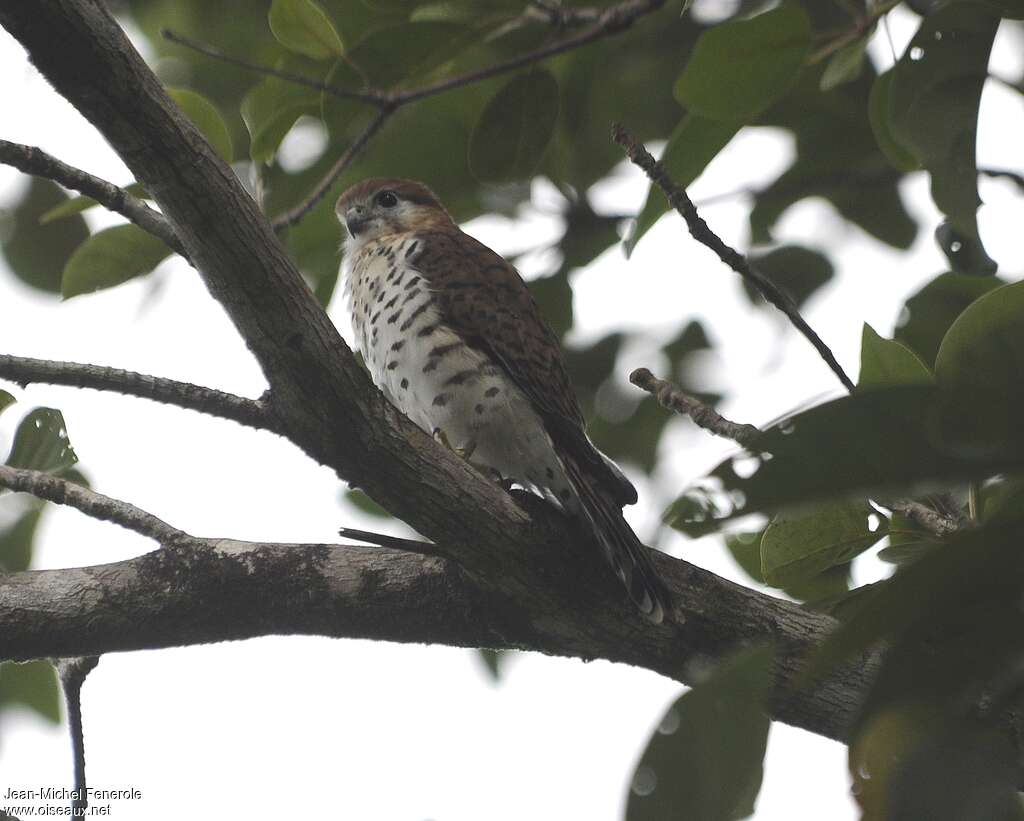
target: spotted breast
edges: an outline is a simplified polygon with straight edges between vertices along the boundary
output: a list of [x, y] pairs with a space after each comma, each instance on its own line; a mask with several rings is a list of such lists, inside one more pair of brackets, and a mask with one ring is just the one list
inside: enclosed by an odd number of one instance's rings
[[466, 456], [472, 464], [497, 476], [533, 488], [564, 507], [575, 507], [570, 485], [542, 422], [521, 390], [490, 357], [468, 344], [454, 329], [444, 323], [429, 283], [416, 268], [417, 254], [424, 249], [423, 240], [406, 236], [385, 237], [363, 244], [346, 275], [345, 286], [358, 345], [373, 379], [388, 399], [425, 431], [439, 437]]

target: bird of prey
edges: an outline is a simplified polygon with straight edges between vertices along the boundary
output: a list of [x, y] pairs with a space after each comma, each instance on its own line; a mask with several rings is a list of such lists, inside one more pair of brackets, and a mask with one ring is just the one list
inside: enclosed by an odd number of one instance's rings
[[488, 474], [538, 491], [580, 524], [599, 546], [644, 616], [656, 623], [662, 620], [668, 597], [642, 545], [622, 515], [622, 506], [636, 502], [636, 491], [620, 470], [591, 443], [556, 339], [516, 269], [502, 257], [461, 230], [426, 185], [398, 178], [372, 178], [352, 186], [337, 200], [336, 214], [347, 230], [342, 268], [356, 341], [375, 384], [413, 422]]

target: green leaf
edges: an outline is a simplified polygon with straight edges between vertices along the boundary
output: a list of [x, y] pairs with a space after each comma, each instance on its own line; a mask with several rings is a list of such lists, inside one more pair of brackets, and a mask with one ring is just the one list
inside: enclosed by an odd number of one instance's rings
[[486, 648], [481, 648], [477, 650], [477, 655], [487, 671], [491, 680], [495, 683], [501, 681], [502, 665], [502, 661], [505, 655], [505, 651], [498, 651]]
[[[763, 254], [753, 254], [749, 256], [749, 262], [792, 298], [798, 307], [804, 304], [808, 298], [834, 276], [834, 266], [824, 254], [801, 246], [785, 245]], [[749, 283], [747, 279], [743, 279], [742, 284], [747, 297], [756, 304], [764, 304], [763, 298]]]
[[1021, 0], [980, 0], [984, 5], [991, 9], [996, 13], [1005, 18], [1017, 20], [1024, 20], [1024, 2]]
[[910, 172], [921, 167], [921, 162], [906, 148], [899, 142], [893, 133], [890, 115], [892, 82], [895, 75], [895, 67], [877, 76], [872, 86], [869, 99], [868, 116], [872, 131], [879, 147], [886, 158], [897, 170]]
[[180, 88], [167, 88], [167, 92], [207, 140], [216, 152], [229, 164], [233, 158], [233, 148], [230, 133], [218, 109], [206, 98], [193, 90]]
[[678, 101], [697, 114], [717, 120], [743, 122], [764, 110], [787, 91], [800, 73], [811, 46], [811, 26], [806, 13], [795, 4], [785, 4], [749, 19], [730, 21], [716, 26], [701, 36], [686, 67], [676, 83], [674, 91]]
[[567, 272], [560, 271], [551, 276], [534, 279], [528, 283], [529, 290], [536, 300], [546, 321], [560, 338], [573, 327], [573, 293], [568, 281]]
[[981, 4], [966, 0], [946, 5], [924, 18], [919, 29], [894, 69], [889, 103], [888, 118], [897, 141], [911, 151], [930, 173], [932, 197], [957, 231], [965, 237], [978, 242], [976, 211], [979, 203], [975, 149], [978, 110], [992, 44], [1000, 19]]
[[56, 671], [52, 664], [46, 661], [32, 661], [20, 663], [6, 661], [0, 663], [0, 714], [7, 708], [16, 705], [24, 706], [52, 723], [57, 724], [61, 721], [60, 693]]
[[1019, 516], [1024, 507], [1024, 474], [997, 477], [980, 488], [979, 495], [979, 518], [983, 523], [998, 522]]
[[858, 384], [859, 388], [893, 385], [930, 384], [933, 380], [930, 370], [911, 349], [899, 341], [881, 338], [866, 322], [862, 332], [861, 364]]
[[[946, 412], [941, 391], [929, 386], [892, 386], [859, 392], [797, 414], [766, 430], [749, 448], [755, 456], [744, 455], [723, 462], [712, 472], [712, 482], [720, 487], [710, 493], [712, 514], [719, 517], [805, 505], [828, 498], [871, 495], [872, 491], [902, 491], [920, 485], [982, 478], [1024, 467], [1024, 425], [1004, 431], [1001, 441], [987, 435], [975, 442], [961, 434], [955, 443], [937, 435]], [[688, 501], [686, 493], [665, 513], [670, 525], [677, 527], [678, 506]]]
[[505, 182], [528, 178], [540, 163], [554, 130], [559, 110], [559, 92], [557, 82], [552, 74], [544, 69], [536, 69], [514, 78], [493, 96], [482, 112], [473, 130], [469, 145], [469, 165], [475, 176], [482, 181], [493, 183]]
[[422, 78], [432, 70], [449, 61], [479, 39], [479, 34], [473, 27], [452, 22], [423, 20], [403, 23], [374, 30], [350, 49], [347, 60], [362, 82], [376, 88], [387, 88], [400, 82]]
[[961, 819], [992, 819], [996, 821], [1020, 821], [1022, 810], [1017, 791], [1015, 756], [1006, 736], [995, 727], [942, 712], [933, 706], [905, 702], [887, 706], [872, 715], [851, 746], [849, 765], [854, 791], [866, 819], [928, 819], [932, 821], [957, 821]]
[[276, 39], [286, 48], [315, 60], [321, 60], [341, 56], [344, 52], [343, 42], [338, 31], [330, 18], [319, 5], [311, 0], [273, 0], [268, 16], [269, 26]]
[[115, 286], [150, 272], [172, 252], [161, 240], [131, 223], [102, 230], [91, 236], [74, 252], [64, 268], [62, 283], [62, 294], [65, 299]]
[[[320, 94], [305, 87], [286, 82], [276, 77], [268, 77], [247, 92], [241, 103], [241, 114], [250, 135], [250, 157], [254, 162], [270, 164], [281, 142], [299, 117], [304, 114], [320, 115]], [[294, 59], [286, 59], [278, 62], [275, 67], [280, 70], [294, 70], [298, 61]]]
[[943, 222], [935, 229], [935, 239], [953, 270], [959, 273], [980, 277], [990, 277], [998, 271], [998, 263], [989, 256], [978, 236], [962, 232], [948, 220]]
[[21, 200], [9, 211], [0, 208], [0, 250], [14, 274], [24, 283], [39, 290], [55, 293], [60, 291], [61, 272], [72, 253], [90, 234], [82, 216], [76, 216], [56, 224], [40, 225], [42, 215], [70, 201], [65, 192], [47, 179], [33, 178]]
[[1001, 659], [1016, 658], [1022, 648], [1019, 579], [1024, 568], [1020, 540], [1024, 533], [1019, 510], [1015, 521], [959, 532], [914, 562], [902, 567], [885, 583], [874, 586], [864, 603], [821, 647], [811, 659], [807, 673], [810, 678], [884, 640], [894, 645], [867, 704], [868, 711], [910, 683], [918, 698], [948, 697], [964, 687], [983, 688], [985, 676], [999, 669]]
[[[39, 221], [41, 225], [45, 225], [56, 220], [83, 212], [99, 205], [97, 201], [87, 196], [76, 196], [66, 202], [51, 209], [40, 216]], [[139, 198], [150, 199], [149, 194], [140, 183], [135, 182], [123, 187], [125, 191]]]
[[[693, 183], [711, 161], [730, 141], [739, 129], [740, 123], [724, 122], [689, 113], [678, 124], [670, 137], [660, 158], [665, 170], [678, 185], [686, 187]], [[635, 226], [624, 244], [627, 255], [631, 254], [637, 243], [669, 208], [668, 200], [660, 189], [651, 185]]]
[[874, 33], [873, 29], [864, 35], [848, 45], [835, 52], [829, 60], [819, 82], [820, 87], [823, 91], [827, 91], [845, 83], [855, 81], [861, 72], [864, 64], [866, 47]]
[[933, 365], [942, 339], [952, 323], [966, 308], [978, 298], [1004, 283], [997, 278], [982, 278], [949, 272], [940, 275], [928, 283], [908, 299], [905, 305], [904, 315], [895, 332], [895, 338], [910, 347], [929, 366]]
[[24, 511], [11, 525], [0, 531], [0, 572], [19, 572], [25, 570], [30, 566], [35, 535], [43, 508], [43, 504], [33, 504], [30, 508]]
[[764, 532], [760, 547], [763, 577], [768, 584], [777, 587], [787, 587], [807, 582], [827, 569], [846, 563], [872, 546], [886, 534], [886, 528], [881, 526], [872, 531], [869, 520], [873, 511], [864, 501], [826, 504], [809, 513], [781, 514], [773, 519]]
[[627, 821], [677, 821], [684, 818], [705, 821], [730, 821], [751, 815], [762, 781], [764, 757], [770, 723], [762, 707], [771, 679], [771, 649], [761, 647], [745, 650], [717, 666], [709, 676], [680, 697], [665, 714], [651, 738], [634, 773], [626, 811]]
[[1008, 439], [1017, 438], [1024, 427], [1024, 289], [1024, 281], [996, 288], [975, 301], [953, 322], [942, 341], [936, 359], [935, 376], [945, 398], [942, 430], [952, 443], [982, 451], [1001, 448]]
[[765, 584], [761, 563], [761, 542], [764, 533], [764, 529], [757, 531], [747, 531], [728, 534], [725, 538], [725, 545], [729, 553], [750, 579], [759, 584]]
[[353, 488], [346, 491], [345, 498], [359, 510], [368, 515], [378, 518], [391, 518], [390, 514], [362, 491], [358, 489]]
[[59, 410], [43, 407], [34, 409], [25, 416], [16, 430], [11, 450], [6, 462], [7, 466], [58, 474], [62, 473], [72, 467], [78, 460], [69, 440], [63, 416]]
[[5, 390], [0, 389], [0, 413], [1, 413], [17, 401], [14, 396]]

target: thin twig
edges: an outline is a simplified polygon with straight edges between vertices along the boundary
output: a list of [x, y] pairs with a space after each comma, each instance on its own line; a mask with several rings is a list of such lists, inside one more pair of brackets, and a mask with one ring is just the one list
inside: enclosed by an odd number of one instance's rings
[[349, 528], [340, 528], [339, 533], [342, 537], [362, 541], [374, 546], [384, 547], [425, 556], [444, 556], [443, 552], [438, 549], [434, 544], [417, 540], [413, 540], [390, 536], [373, 532]]
[[266, 403], [192, 384], [120, 369], [89, 364], [46, 360], [0, 354], [0, 378], [9, 380], [23, 386], [33, 383], [50, 384], [117, 392], [197, 411], [209, 415], [232, 420], [249, 427], [277, 431], [278, 425]]
[[162, 240], [165, 244], [188, 261], [188, 256], [169, 221], [161, 214], [123, 189], [91, 174], [66, 164], [36, 147], [0, 140], [0, 162], [28, 174], [49, 179], [92, 198], [110, 210], [120, 214], [142, 229]]
[[391, 100], [396, 104], [401, 105], [457, 88], [463, 87], [546, 59], [583, 46], [609, 35], [618, 33], [628, 28], [639, 18], [657, 10], [665, 4], [666, 0], [628, 0], [601, 11], [592, 25], [567, 38], [553, 42], [529, 52], [494, 64], [485, 68], [459, 75], [422, 87], [392, 94]]
[[1008, 169], [983, 167], [978, 169], [979, 174], [992, 178], [999, 178], [1008, 179], [1024, 192], [1024, 174]]
[[376, 134], [395, 111], [395, 106], [388, 106], [381, 109], [374, 118], [351, 144], [302, 202], [275, 218], [272, 222], [273, 229], [277, 230], [297, 224], [307, 213], [315, 207], [331, 188], [339, 177], [345, 172], [372, 137]]
[[345, 99], [352, 99], [376, 106], [380, 111], [301, 203], [275, 218], [272, 223], [276, 230], [298, 223], [327, 193], [365, 146], [395, 111], [407, 104], [498, 76], [580, 47], [629, 28], [637, 19], [661, 8], [667, 0], [625, 0], [619, 4], [603, 9], [579, 9], [553, 13], [550, 3], [534, 9], [560, 27], [580, 26], [585, 22], [591, 23], [575, 34], [489, 66], [417, 88], [400, 91], [373, 89], [350, 91], [309, 77], [278, 69], [225, 53], [166, 29], [161, 32], [166, 39], [218, 60]]
[[72, 507], [93, 518], [114, 523], [167, 545], [191, 544], [195, 540], [186, 533], [175, 528], [153, 515], [129, 503], [111, 498], [64, 479], [43, 472], [0, 465], [0, 486], [16, 492], [24, 492], [45, 500]]
[[683, 415], [690, 417], [695, 424], [713, 433], [746, 446], [752, 443], [753, 439], [760, 435], [761, 431], [753, 425], [732, 422], [719, 414], [715, 409], [682, 391], [669, 382], [655, 377], [647, 368], [639, 368], [630, 373], [630, 381], [639, 388], [653, 395], [662, 406]]
[[62, 684], [68, 716], [69, 727], [73, 756], [73, 797], [71, 806], [72, 816], [84, 815], [88, 804], [88, 794], [85, 770], [85, 752], [81, 705], [81, 688], [87, 676], [98, 664], [99, 656], [85, 656], [59, 659], [56, 665]]
[[345, 89], [293, 72], [276, 68], [227, 53], [213, 47], [194, 40], [169, 29], [161, 29], [161, 35], [167, 40], [217, 60], [251, 71], [280, 79], [287, 82], [316, 90], [342, 99], [353, 100], [381, 107], [388, 105], [388, 97], [386, 93], [375, 90], [354, 91]]
[[[670, 382], [657, 378], [647, 368], [638, 368], [631, 373], [630, 380], [633, 384], [654, 396], [660, 404], [668, 409], [691, 418], [694, 423], [716, 435], [729, 439], [748, 449], [762, 432], [757, 426], [728, 420], [711, 407], [684, 392]], [[961, 524], [956, 519], [922, 503], [908, 499], [876, 499], [880, 505], [902, 514], [936, 537], [943, 538], [961, 529]]]
[[876, 499], [879, 504], [903, 515], [925, 530], [937, 537], [943, 538], [956, 532], [962, 528], [961, 523], [954, 518], [936, 510], [922, 503], [907, 499]]
[[643, 170], [652, 182], [664, 192], [675, 209], [684, 219], [692, 236], [698, 241], [714, 251], [723, 262], [751, 283], [767, 301], [779, 308], [814, 347], [846, 388], [852, 392], [854, 385], [837, 361], [831, 351], [802, 317], [793, 301], [770, 280], [749, 264], [745, 257], [722, 241], [699, 215], [684, 188], [676, 184], [658, 161], [619, 124], [614, 124], [613, 129], [613, 138], [625, 151], [629, 159]]

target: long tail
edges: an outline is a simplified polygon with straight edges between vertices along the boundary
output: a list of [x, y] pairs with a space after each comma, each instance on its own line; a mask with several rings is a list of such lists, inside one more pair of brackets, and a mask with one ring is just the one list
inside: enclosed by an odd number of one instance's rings
[[582, 472], [574, 459], [563, 457], [562, 461], [581, 508], [581, 514], [612, 567], [641, 613], [650, 621], [657, 624], [662, 622], [669, 600], [668, 592], [649, 559], [647, 551], [623, 516], [619, 505], [593, 484]]

